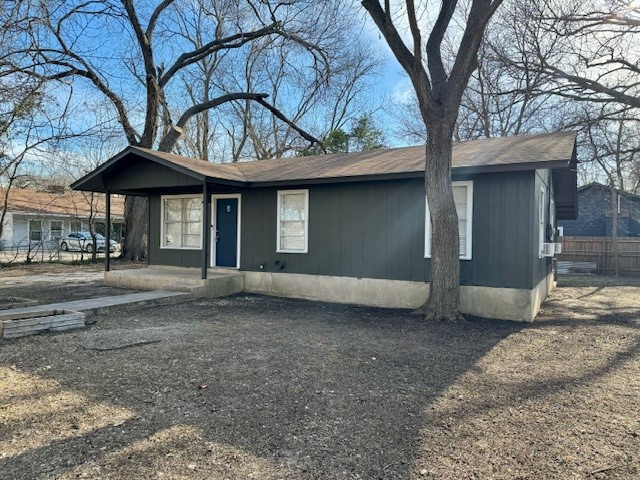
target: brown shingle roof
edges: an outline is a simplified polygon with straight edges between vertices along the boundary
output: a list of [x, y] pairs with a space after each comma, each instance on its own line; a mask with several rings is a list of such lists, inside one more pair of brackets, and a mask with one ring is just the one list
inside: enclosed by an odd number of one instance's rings
[[213, 177], [227, 180], [243, 182], [248, 181], [237, 167], [237, 163], [230, 163], [224, 164], [208, 162], [199, 159], [181, 156], [173, 154], [140, 147], [131, 147], [132, 152], [139, 151], [145, 153], [149, 156], [158, 158], [183, 167], [193, 172], [209, 177]]
[[[104, 192], [109, 179], [123, 174], [132, 163], [143, 159], [158, 163], [193, 178], [194, 186], [204, 181], [226, 183], [236, 186], [245, 186], [294, 183], [362, 180], [377, 177], [419, 176], [424, 171], [426, 151], [424, 146], [376, 150], [346, 154], [331, 154], [237, 163], [219, 164], [138, 147], [127, 148], [72, 184], [72, 189]], [[454, 143], [453, 149], [452, 168], [454, 174], [463, 174], [547, 168], [568, 168], [574, 163], [576, 134], [572, 132], [559, 132], [546, 134], [495, 138]], [[118, 190], [121, 194], [139, 194], [147, 187], [142, 186], [137, 189]]]
[[[132, 147], [133, 152], [137, 150], [181, 166], [189, 170], [208, 177], [241, 182], [260, 183], [382, 175], [424, 172], [426, 151], [424, 146], [374, 150], [345, 154], [343, 153], [226, 164], [218, 164], [137, 147]], [[572, 132], [558, 132], [548, 134], [515, 136], [466, 141], [454, 143], [453, 149], [452, 168], [470, 170], [491, 167], [499, 169], [508, 165], [513, 166], [536, 163], [571, 160], [573, 154], [576, 135]]]
[[[88, 218], [91, 213], [91, 208], [93, 204], [93, 216], [99, 218], [104, 218], [106, 208], [104, 195], [96, 193], [93, 197], [89, 194], [81, 192], [50, 193], [29, 189], [14, 188], [9, 190], [8, 205], [8, 211], [14, 213], [20, 213], [67, 216], [78, 218]], [[111, 217], [124, 217], [124, 197], [112, 196], [111, 203]], [[4, 199], [6, 190], [0, 188], [0, 199]]]

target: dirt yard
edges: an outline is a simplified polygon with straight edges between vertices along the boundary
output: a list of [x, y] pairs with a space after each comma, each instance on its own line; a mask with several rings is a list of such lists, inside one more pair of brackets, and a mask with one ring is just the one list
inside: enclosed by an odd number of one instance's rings
[[242, 295], [218, 300], [195, 300], [173, 306], [124, 308], [97, 317], [97, 323], [83, 331], [36, 336], [0, 344], [0, 479], [90, 478], [95, 479], [308, 479], [638, 479], [640, 470], [640, 286], [614, 285], [594, 278], [562, 281], [533, 325], [477, 319], [453, 324], [424, 323], [407, 312]]
[[[0, 310], [11, 307], [14, 300], [33, 300], [35, 304], [55, 303], [68, 301], [129, 293], [133, 294], [134, 290], [125, 290], [108, 287], [103, 285], [104, 265], [92, 263], [80, 264], [71, 264], [50, 262], [28, 264], [13, 264], [0, 270]], [[114, 261], [114, 269], [142, 268], [147, 264]]]

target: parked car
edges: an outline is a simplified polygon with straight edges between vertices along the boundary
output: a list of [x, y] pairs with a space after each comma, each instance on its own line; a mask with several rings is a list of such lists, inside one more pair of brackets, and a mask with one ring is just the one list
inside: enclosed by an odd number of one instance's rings
[[[64, 251], [77, 250], [92, 253], [94, 248], [92, 236], [90, 232], [72, 232], [67, 236], [60, 239], [60, 248]], [[105, 250], [106, 240], [104, 236], [96, 232], [96, 244], [98, 252], [104, 252]], [[120, 244], [114, 240], [110, 240], [110, 252], [119, 252], [121, 248]]]

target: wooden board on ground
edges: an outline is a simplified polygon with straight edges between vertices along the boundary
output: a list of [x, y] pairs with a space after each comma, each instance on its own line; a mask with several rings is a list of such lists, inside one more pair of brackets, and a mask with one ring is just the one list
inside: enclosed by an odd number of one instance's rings
[[67, 310], [49, 310], [47, 311], [23, 313], [10, 318], [10, 314], [3, 315], [0, 319], [0, 338], [5, 339], [15, 338], [50, 331], [60, 331], [77, 328], [85, 327], [85, 313]]

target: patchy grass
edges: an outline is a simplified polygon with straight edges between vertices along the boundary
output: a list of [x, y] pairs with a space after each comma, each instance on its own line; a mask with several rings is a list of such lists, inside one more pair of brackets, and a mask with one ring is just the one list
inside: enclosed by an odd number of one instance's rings
[[[104, 272], [104, 257], [99, 257], [94, 263], [91, 258], [83, 260], [55, 261], [40, 261], [27, 264], [23, 262], [16, 262], [0, 264], [0, 278], [48, 274], [59, 274], [85, 272]], [[111, 268], [115, 270], [120, 269], [139, 268], [143, 268], [147, 266], [146, 262], [124, 262], [117, 259], [111, 259]]]
[[246, 295], [220, 299], [198, 299], [173, 306], [129, 307], [98, 316], [97, 324], [85, 331], [25, 338], [0, 344], [0, 474], [3, 479], [62, 478], [188, 478], [193, 479], [274, 478], [631, 479], [640, 477], [640, 320], [639, 310], [640, 286], [566, 286], [555, 291], [533, 325], [486, 320], [444, 324], [425, 323], [404, 311], [347, 306]]

